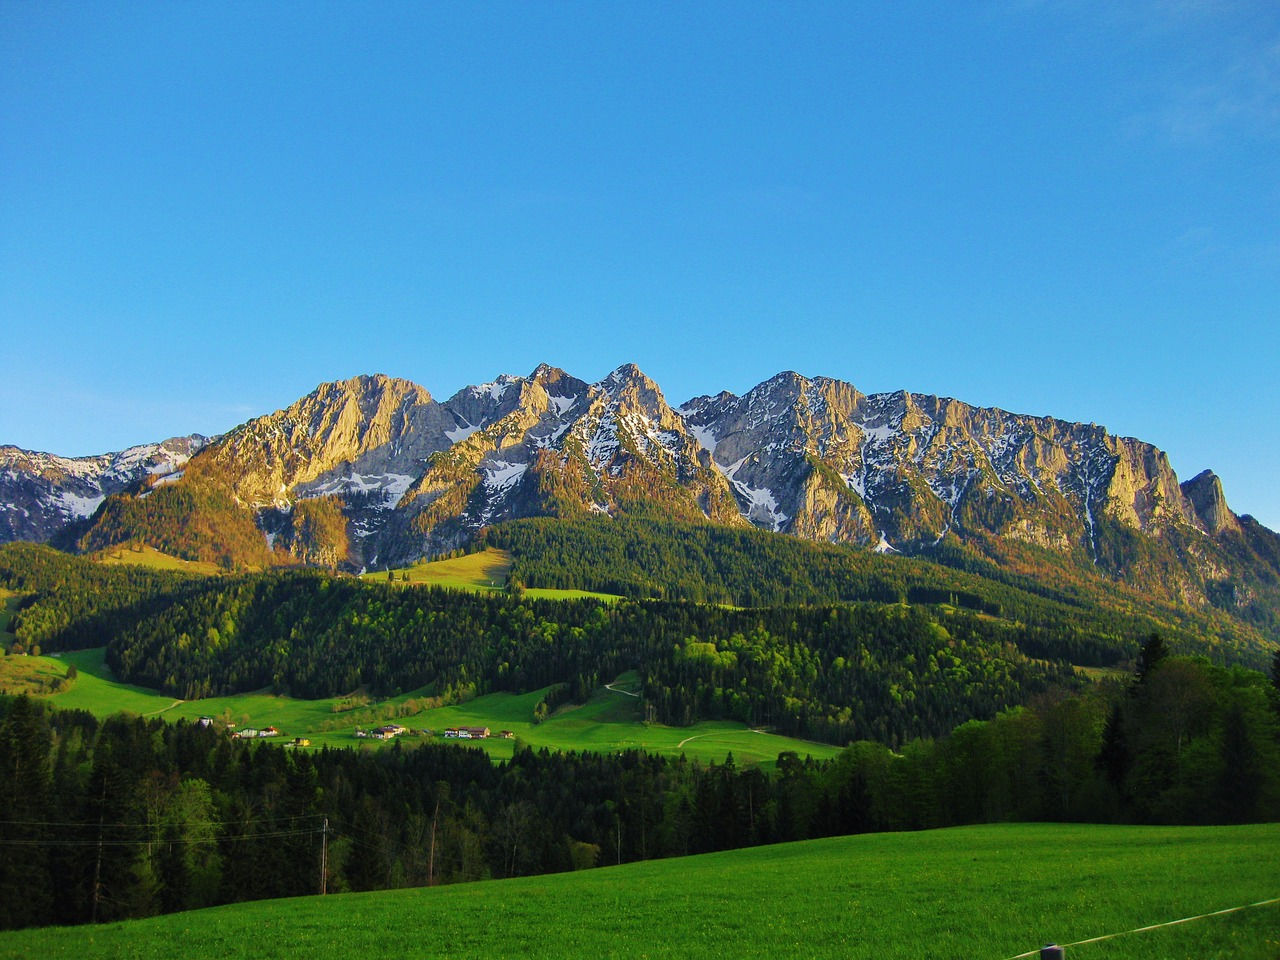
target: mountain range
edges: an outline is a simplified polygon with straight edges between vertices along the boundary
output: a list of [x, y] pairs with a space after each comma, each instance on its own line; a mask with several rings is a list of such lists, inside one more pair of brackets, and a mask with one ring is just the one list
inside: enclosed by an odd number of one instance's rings
[[878, 551], [928, 555], [956, 549], [1011, 565], [1052, 565], [1129, 583], [1181, 604], [1218, 607], [1248, 619], [1274, 619], [1280, 590], [1280, 536], [1229, 507], [1211, 470], [1180, 483], [1163, 452], [1140, 440], [1114, 436], [1101, 426], [1026, 415], [903, 391], [868, 395], [840, 380], [782, 372], [739, 396], [724, 391], [671, 406], [658, 385], [631, 363], [590, 384], [544, 363], [524, 377], [504, 375], [438, 401], [415, 382], [378, 375], [327, 383], [282, 410], [255, 418], [214, 439], [193, 435], [96, 457], [72, 459], [0, 446], [0, 541], [36, 539], [86, 551], [138, 540], [196, 559], [263, 564], [291, 560], [357, 569], [395, 565], [465, 546], [485, 527], [520, 517], [648, 516], [760, 528], [815, 541], [846, 543]]

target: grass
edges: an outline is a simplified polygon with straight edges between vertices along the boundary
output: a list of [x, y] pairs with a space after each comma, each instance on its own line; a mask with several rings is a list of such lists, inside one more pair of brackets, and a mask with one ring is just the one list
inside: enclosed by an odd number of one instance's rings
[[[450, 726], [488, 726], [494, 731], [511, 730], [519, 740], [495, 738], [481, 741], [455, 741], [459, 747], [479, 747], [498, 760], [511, 757], [518, 741], [535, 748], [608, 752], [636, 749], [672, 756], [683, 754], [692, 759], [723, 761], [731, 751], [737, 763], [772, 765], [783, 750], [824, 759], [838, 754], [839, 747], [754, 731], [739, 722], [707, 721], [681, 728], [643, 723], [635, 673], [622, 674], [612, 689], [599, 688], [585, 705], [563, 707], [540, 724], [533, 724], [533, 712], [547, 688], [523, 694], [493, 693], [460, 704], [423, 710], [409, 710], [404, 705], [427, 692], [418, 689], [342, 713], [334, 710], [346, 697], [304, 700], [262, 692], [184, 701], [147, 688], [115, 681], [105, 663], [105, 647], [64, 653], [57, 657], [8, 657], [51, 682], [64, 676], [69, 665], [76, 664], [78, 675], [68, 690], [47, 697], [57, 707], [83, 709], [103, 717], [122, 710], [172, 721], [208, 716], [236, 723], [239, 728], [276, 725], [285, 741], [300, 736], [310, 740], [312, 747], [382, 747], [382, 742], [354, 738], [356, 726], [370, 727], [392, 719], [414, 730], [440, 731]], [[409, 734], [401, 742], [422, 742], [423, 737]]]
[[139, 545], [135, 544], [109, 548], [92, 555], [92, 559], [105, 564], [125, 564], [142, 566], [159, 570], [187, 572], [210, 576], [225, 572], [212, 562], [190, 561], [167, 554], [144, 544]]
[[43, 661], [59, 667], [64, 675], [68, 665], [75, 664], [78, 674], [69, 690], [48, 697], [50, 702], [60, 708], [86, 710], [98, 716], [124, 711], [147, 715], [160, 713], [173, 704], [174, 699], [149, 688], [122, 683], [112, 679], [110, 671], [105, 664], [105, 647], [86, 650], [64, 652], [57, 657], [28, 658], [34, 661]]
[[[519, 695], [503, 693], [492, 694], [461, 704], [427, 710], [398, 721], [413, 729], [442, 730], [447, 727], [488, 726], [494, 731], [511, 730], [518, 740], [492, 739], [459, 743], [480, 747], [495, 758], [510, 758], [518, 741], [536, 749], [614, 752], [633, 748], [670, 756], [683, 754], [692, 759], [723, 761], [730, 752], [738, 763], [775, 763], [780, 752], [789, 751], [825, 759], [840, 753], [839, 747], [754, 731], [743, 724], [730, 721], [704, 721], [685, 728], [643, 723], [639, 699], [622, 692], [601, 688], [583, 705], [565, 705], [540, 724], [532, 723], [533, 709], [545, 693], [545, 689]], [[624, 675], [617, 686], [621, 691], [634, 676]]]
[[42, 657], [14, 656], [0, 657], [0, 693], [8, 695], [47, 695], [57, 689], [63, 682], [66, 670]]
[[[444, 560], [420, 562], [407, 567], [396, 568], [391, 571], [395, 584], [435, 586], [479, 592], [495, 592], [505, 590], [512, 563], [509, 552], [490, 548], [478, 552]], [[538, 599], [572, 599], [593, 598], [608, 601], [619, 599], [616, 595], [571, 589], [527, 588], [524, 593], [526, 597]], [[387, 570], [363, 574], [362, 579], [377, 581], [386, 581], [388, 574]]]
[[[329, 956], [338, 943], [347, 956], [602, 958], [887, 958], [1006, 959], [1054, 941], [1059, 945], [1280, 896], [1280, 824], [1233, 827], [1147, 827], [1004, 823], [906, 834], [862, 835], [547, 876], [439, 887], [255, 902], [89, 928], [49, 928], [0, 934], [0, 955], [16, 958], [94, 960], [107, 957], [276, 958]], [[1070, 960], [1274, 959], [1280, 951], [1280, 907], [1273, 905], [1066, 949]]]

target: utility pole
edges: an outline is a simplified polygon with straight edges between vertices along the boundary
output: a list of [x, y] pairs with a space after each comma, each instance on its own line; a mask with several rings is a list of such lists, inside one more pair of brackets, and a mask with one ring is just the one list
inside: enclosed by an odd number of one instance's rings
[[320, 895], [325, 895], [327, 892], [327, 848], [328, 818], [324, 817], [322, 827], [322, 846], [320, 866]]
[[105, 812], [106, 782], [106, 775], [104, 770], [100, 803], [100, 814], [98, 828], [98, 838], [93, 881], [91, 891], [91, 923], [96, 923], [101, 890], [101, 872], [103, 848], [103, 831]]
[[438, 792], [432, 820], [430, 848], [429, 853], [428, 876], [428, 886], [434, 886], [434, 862], [436, 831], [440, 802]]

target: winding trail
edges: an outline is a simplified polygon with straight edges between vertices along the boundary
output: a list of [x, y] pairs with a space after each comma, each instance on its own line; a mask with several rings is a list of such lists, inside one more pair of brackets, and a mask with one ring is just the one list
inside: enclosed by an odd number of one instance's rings
[[612, 683], [605, 684], [605, 688], [612, 692], [629, 696], [639, 698], [640, 694], [629, 691], [616, 688]]
[[[681, 741], [676, 745], [675, 749], [683, 748], [687, 743], [693, 740], [707, 737], [714, 736], [728, 732], [736, 732], [734, 731], [716, 731], [714, 732], [691, 736]], [[750, 728], [746, 732], [758, 734], [763, 734], [768, 732], [762, 729]]]
[[142, 714], [143, 717], [148, 717], [157, 716], [184, 703], [186, 701], [179, 699], [175, 699], [172, 703], [165, 707]]

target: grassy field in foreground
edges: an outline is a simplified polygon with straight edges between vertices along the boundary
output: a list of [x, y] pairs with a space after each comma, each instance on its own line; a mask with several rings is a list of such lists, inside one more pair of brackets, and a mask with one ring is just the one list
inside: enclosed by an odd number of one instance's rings
[[[490, 548], [459, 557], [416, 564], [392, 570], [395, 584], [437, 586], [481, 592], [491, 592], [505, 589], [511, 566], [511, 555], [505, 551]], [[567, 589], [528, 588], [525, 592], [526, 597], [540, 599], [573, 599], [592, 598], [610, 601], [618, 599], [615, 595]], [[377, 582], [387, 580], [387, 571], [365, 573], [361, 578]]]
[[[13, 657], [0, 666], [26, 671], [38, 677], [63, 676], [71, 663], [79, 673], [69, 690], [47, 697], [57, 707], [83, 709], [102, 717], [123, 710], [173, 721], [210, 716], [235, 722], [240, 728], [273, 725], [280, 729], [283, 741], [305, 736], [315, 748], [326, 746], [381, 748], [383, 742], [353, 737], [356, 726], [371, 727], [392, 719], [412, 729], [439, 731], [451, 726], [488, 726], [495, 732], [506, 729], [534, 748], [612, 752], [632, 748], [674, 756], [721, 761], [731, 752], [737, 762], [772, 764], [783, 750], [825, 759], [839, 753], [839, 747], [754, 731], [739, 722], [705, 721], [685, 728], [642, 723], [635, 675], [625, 674], [609, 689], [599, 689], [584, 706], [565, 706], [540, 724], [533, 724], [533, 709], [546, 693], [545, 689], [522, 694], [494, 693], [461, 704], [404, 713], [403, 704], [424, 694], [419, 689], [347, 712], [335, 712], [334, 706], [345, 698], [303, 700], [261, 692], [189, 701], [181, 701], [147, 688], [121, 683], [113, 679], [104, 661], [105, 648], [62, 653], [59, 657]], [[510, 758], [518, 741], [495, 738], [482, 741], [447, 741], [461, 747], [479, 747], [495, 758]], [[425, 739], [415, 734], [401, 738], [406, 745]]]
[[[1280, 896], [1280, 825], [1190, 828], [1004, 824], [904, 834], [862, 835], [547, 876], [442, 887], [249, 903], [91, 928], [51, 928], [0, 934], [0, 956], [46, 960], [118, 957], [277, 958], [328, 956], [338, 944], [344, 956], [619, 958], [930, 958], [1003, 960], [1050, 942], [1064, 944]], [[1273, 960], [1280, 954], [1280, 907], [1272, 905], [1066, 949], [1069, 960], [1150, 960], [1154, 958]]]

